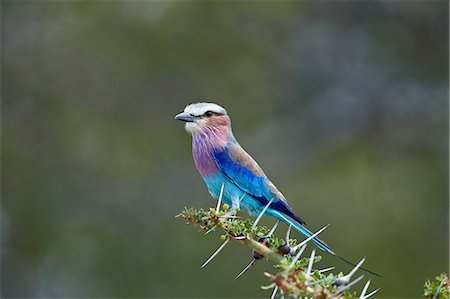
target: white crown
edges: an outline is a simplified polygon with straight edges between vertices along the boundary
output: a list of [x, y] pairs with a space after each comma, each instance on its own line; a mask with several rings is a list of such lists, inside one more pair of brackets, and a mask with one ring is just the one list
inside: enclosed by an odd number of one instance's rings
[[226, 110], [222, 107], [214, 103], [200, 102], [196, 103], [194, 103], [190, 104], [185, 107], [184, 112], [188, 113], [195, 116], [199, 116], [204, 114], [205, 112], [210, 111], [215, 112], [219, 114], [223, 114], [225, 115], [227, 114]]

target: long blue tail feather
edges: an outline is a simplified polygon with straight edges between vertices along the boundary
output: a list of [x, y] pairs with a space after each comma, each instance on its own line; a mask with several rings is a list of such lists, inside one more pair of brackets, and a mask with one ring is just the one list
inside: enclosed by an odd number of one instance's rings
[[[274, 210], [269, 210], [268, 213], [273, 215], [276, 218], [284, 222], [288, 225], [292, 225], [293, 228], [298, 232], [307, 238], [308, 238], [314, 234], [312, 232], [292, 218], [278, 211]], [[320, 249], [332, 255], [336, 255], [332, 249], [323, 241], [317, 237], [314, 237], [314, 238], [310, 240]]]
[[[271, 209], [268, 210], [267, 213], [280, 220], [284, 222], [288, 225], [292, 225], [295, 230], [307, 238], [308, 238], [314, 234], [305, 227], [290, 217], [278, 211]], [[355, 264], [342, 257], [338, 255], [323, 241], [317, 237], [310, 240], [320, 249], [336, 257], [350, 265], [355, 266]], [[360, 266], [360, 269], [375, 276], [382, 277], [381, 275]]]

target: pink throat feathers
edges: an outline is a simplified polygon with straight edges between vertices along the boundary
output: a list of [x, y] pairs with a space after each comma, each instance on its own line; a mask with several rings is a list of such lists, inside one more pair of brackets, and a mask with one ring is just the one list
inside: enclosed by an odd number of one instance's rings
[[196, 133], [192, 135], [193, 140], [192, 142], [193, 156], [195, 163], [196, 167], [203, 178], [204, 177], [218, 172], [219, 170], [212, 154], [213, 149], [220, 149], [226, 147], [227, 143], [228, 135], [228, 129], [226, 126], [220, 127], [206, 127], [202, 132]]

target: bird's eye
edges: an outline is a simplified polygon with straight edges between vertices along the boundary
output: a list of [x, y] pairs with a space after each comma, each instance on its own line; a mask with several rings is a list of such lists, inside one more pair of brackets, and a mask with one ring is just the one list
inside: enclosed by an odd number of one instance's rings
[[203, 114], [207, 117], [211, 117], [214, 113], [212, 111], [208, 111]]

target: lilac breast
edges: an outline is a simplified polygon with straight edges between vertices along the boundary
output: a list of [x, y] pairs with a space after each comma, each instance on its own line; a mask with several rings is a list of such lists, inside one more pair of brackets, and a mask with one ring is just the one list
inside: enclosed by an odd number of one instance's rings
[[202, 177], [204, 177], [218, 172], [219, 170], [212, 154], [213, 147], [214, 141], [211, 137], [205, 134], [198, 134], [200, 135], [194, 136], [192, 145], [193, 149], [193, 156], [196, 166]]

